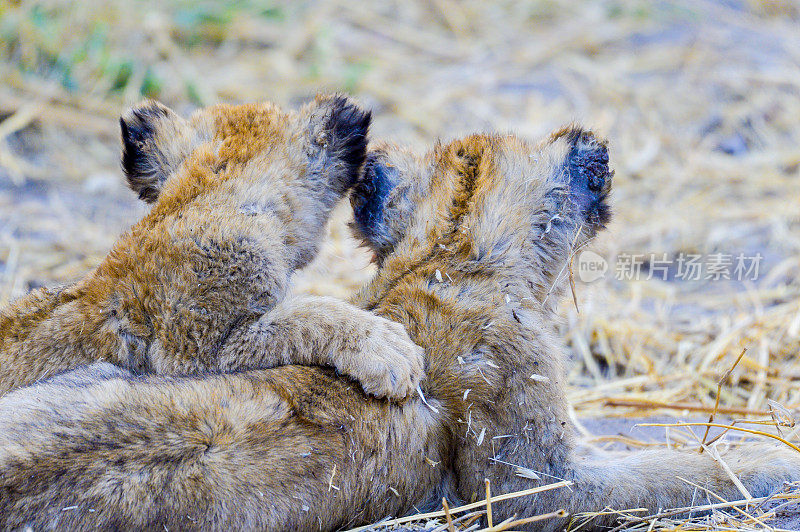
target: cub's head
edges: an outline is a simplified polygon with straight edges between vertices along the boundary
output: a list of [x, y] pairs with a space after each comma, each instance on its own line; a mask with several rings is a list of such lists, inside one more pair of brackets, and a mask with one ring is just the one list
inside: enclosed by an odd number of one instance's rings
[[613, 172], [609, 169], [606, 142], [577, 127], [568, 127], [555, 133], [537, 146], [512, 135], [473, 135], [446, 145], [437, 145], [428, 154], [420, 155], [386, 144], [373, 147], [368, 154], [363, 175], [350, 195], [354, 214], [353, 230], [374, 253], [382, 269], [407, 269], [437, 256], [451, 255], [461, 272], [511, 272], [512, 277], [520, 275], [541, 301], [545, 300], [554, 288], [563, 287], [571, 256], [610, 220], [609, 196]]
[[[320, 199], [326, 204], [337, 199], [354, 183], [365, 157], [370, 114], [342, 96], [320, 96], [297, 112], [286, 112], [271, 103], [239, 105], [218, 105], [199, 110], [186, 120], [160, 103], [145, 101], [127, 110], [120, 119], [122, 139], [122, 166], [130, 187], [145, 201], [155, 203], [166, 192], [180, 195], [180, 189], [216, 186], [235, 175], [250, 181], [253, 193], [257, 194], [258, 185], [280, 180], [307, 187], [312, 196], [321, 191], [326, 192]], [[186, 164], [208, 164], [220, 178], [178, 184], [175, 177]]]

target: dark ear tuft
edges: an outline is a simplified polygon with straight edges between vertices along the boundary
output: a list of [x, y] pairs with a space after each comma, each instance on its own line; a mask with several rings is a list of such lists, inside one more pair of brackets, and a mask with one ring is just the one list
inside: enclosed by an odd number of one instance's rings
[[169, 117], [170, 111], [156, 102], [148, 101], [131, 108], [120, 119], [121, 134], [123, 146], [121, 164], [128, 181], [130, 188], [139, 194], [139, 198], [151, 203], [157, 199], [161, 186], [167, 175], [160, 163], [162, 158], [155, 140], [157, 132], [157, 124], [159, 120]]
[[614, 172], [609, 167], [609, 158], [607, 142], [590, 132], [574, 126], [563, 131], [571, 147], [564, 164], [570, 180], [569, 184], [572, 198], [588, 224], [596, 230], [602, 229], [611, 220], [611, 209], [608, 203]]
[[330, 101], [330, 111], [325, 128], [331, 143], [330, 148], [331, 153], [345, 166], [344, 179], [346, 188], [350, 188], [356, 181], [359, 171], [365, 160], [369, 126], [371, 122], [371, 112], [364, 110], [344, 96], [336, 95]]

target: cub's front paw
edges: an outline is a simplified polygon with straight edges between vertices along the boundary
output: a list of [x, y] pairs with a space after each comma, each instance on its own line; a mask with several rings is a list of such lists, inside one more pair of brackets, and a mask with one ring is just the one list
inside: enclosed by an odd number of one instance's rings
[[380, 398], [385, 397], [396, 400], [401, 400], [412, 394], [419, 384], [424, 372], [424, 350], [412, 342], [403, 326], [395, 322], [376, 316], [371, 316], [371, 322], [368, 327], [368, 332], [359, 344], [356, 351], [339, 370], [359, 381], [365, 392]]

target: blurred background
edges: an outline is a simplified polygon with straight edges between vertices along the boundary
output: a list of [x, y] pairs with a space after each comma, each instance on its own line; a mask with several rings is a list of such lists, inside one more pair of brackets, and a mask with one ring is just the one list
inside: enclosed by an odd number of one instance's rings
[[[578, 416], [707, 416], [717, 398], [717, 383], [745, 348], [747, 352], [721, 387], [721, 408], [728, 416], [761, 419], [791, 418], [800, 405], [800, 3], [792, 1], [696, 0], [481, 1], [474, 0], [215, 2], [113, 0], [93, 2], [0, 0], [0, 304], [36, 287], [75, 281], [101, 260], [117, 236], [146, 211], [124, 186], [119, 164], [118, 116], [125, 107], [144, 97], [159, 99], [182, 114], [215, 102], [240, 102], [267, 99], [292, 107], [321, 91], [346, 91], [374, 110], [373, 136], [421, 148], [477, 130], [511, 131], [534, 139], [574, 120], [609, 137], [614, 176], [614, 222], [593, 248], [609, 267], [604, 276], [589, 283], [575, 278], [576, 302], [564, 302], [562, 330], [575, 361], [570, 370], [570, 397]], [[347, 206], [341, 208], [330, 228], [331, 237], [320, 259], [297, 279], [297, 290], [346, 296], [373, 275], [368, 257], [346, 233]], [[684, 280], [672, 270], [682, 254], [761, 256], [757, 277]], [[617, 275], [621, 256], [641, 254], [640, 275]], [[586, 429], [596, 444], [644, 445], [627, 436], [600, 436]], [[670, 261], [669, 275], [654, 275], [654, 256]], [[672, 431], [672, 442], [691, 441], [692, 435]]]

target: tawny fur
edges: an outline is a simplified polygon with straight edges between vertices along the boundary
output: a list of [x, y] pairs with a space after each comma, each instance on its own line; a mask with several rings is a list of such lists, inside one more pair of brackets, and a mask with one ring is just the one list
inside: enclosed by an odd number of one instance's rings
[[[0, 511], [6, 527], [198, 529], [326, 530], [369, 522], [437, 504], [444, 493], [466, 499], [481, 493], [487, 476], [498, 493], [549, 483], [553, 477], [575, 481], [574, 487], [494, 504], [495, 523], [513, 514], [526, 516], [562, 508], [572, 512], [648, 507], [651, 511], [690, 504], [694, 490], [680, 476], [727, 498], [741, 497], [725, 472], [709, 455], [658, 450], [617, 457], [587, 457], [575, 444], [566, 409], [563, 350], [554, 333], [554, 305], [565, 289], [564, 268], [574, 248], [584, 245], [607, 219], [610, 178], [604, 145], [589, 134], [570, 127], [536, 147], [511, 136], [472, 136], [419, 157], [386, 145], [373, 152], [353, 198], [356, 230], [375, 249], [381, 265], [377, 276], [354, 301], [360, 306], [405, 325], [414, 341], [425, 347], [426, 375], [422, 385], [427, 404], [417, 395], [402, 405], [367, 397], [354, 385], [323, 369], [295, 366], [192, 378], [130, 377], [111, 365], [96, 364], [11, 393], [0, 401]], [[724, 454], [727, 463], [754, 496], [764, 495], [785, 480], [800, 478], [800, 457], [781, 448], [766, 446]], [[541, 482], [516, 476], [516, 465], [540, 472]], [[536, 529], [563, 529], [566, 520], [535, 524]], [[610, 514], [592, 524], [595, 528], [614, 521]]]
[[271, 367], [293, 363], [331, 366], [360, 381], [367, 393], [403, 399], [416, 385], [422, 372], [421, 349], [412, 344], [403, 327], [332, 298], [286, 298], [291, 273], [313, 259], [331, 210], [352, 186], [364, 161], [370, 115], [342, 96], [321, 97], [298, 112], [286, 113], [270, 103], [235, 106], [220, 105], [196, 112], [188, 122], [157, 102], [144, 102], [125, 113], [121, 120], [124, 169], [131, 187], [154, 206], [148, 214], [117, 241], [103, 262], [78, 284], [58, 290], [43, 289], [22, 298], [0, 313], [0, 394], [83, 364], [106, 360], [135, 373], [191, 374]]

